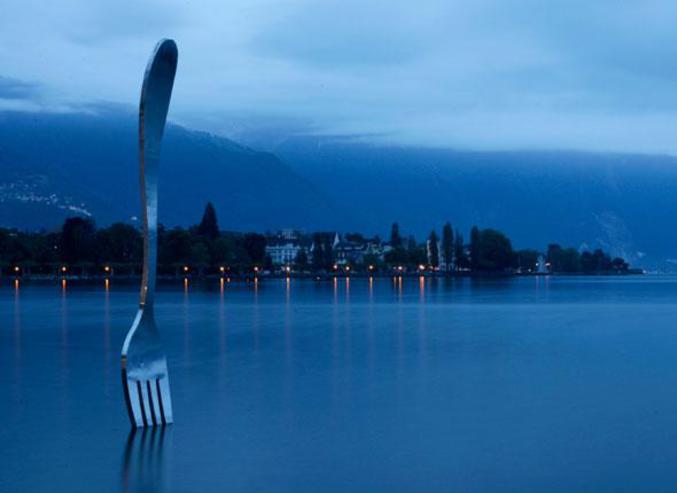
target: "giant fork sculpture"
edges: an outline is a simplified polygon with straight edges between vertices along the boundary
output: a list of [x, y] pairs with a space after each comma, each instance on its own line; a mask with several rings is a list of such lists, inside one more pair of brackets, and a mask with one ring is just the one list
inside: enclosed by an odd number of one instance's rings
[[140, 99], [139, 120], [140, 169], [142, 212], [144, 223], [144, 258], [139, 310], [125, 340], [122, 351], [122, 381], [128, 413], [133, 427], [164, 425], [173, 422], [173, 417], [166, 358], [154, 316], [154, 300], [156, 280], [157, 246], [158, 167], [162, 137], [172, 91], [178, 56], [176, 44], [171, 40], [161, 40], [157, 45], [147, 65]]

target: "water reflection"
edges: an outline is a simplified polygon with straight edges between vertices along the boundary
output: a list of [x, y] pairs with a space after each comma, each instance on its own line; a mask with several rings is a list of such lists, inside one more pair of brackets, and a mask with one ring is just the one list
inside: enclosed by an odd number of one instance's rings
[[21, 313], [21, 308], [19, 284], [18, 280], [15, 281], [14, 296], [14, 356], [15, 354], [13, 369], [14, 378], [12, 379], [13, 387], [12, 385], [13, 394], [17, 399], [20, 394], [21, 386], [21, 370], [22, 366], [21, 355], [21, 338], [22, 334]]
[[17, 362], [17, 367], [19, 364], [20, 355], [21, 351], [21, 314], [19, 280], [15, 280], [14, 299], [14, 337], [15, 351]]
[[225, 293], [224, 284], [224, 280], [223, 276], [220, 280], [219, 307], [218, 321], [219, 323], [219, 343], [221, 362], [225, 362], [226, 350], [227, 346], [225, 314], [226, 310], [224, 293]]
[[190, 308], [189, 287], [188, 278], [184, 278], [183, 285], [183, 298], [182, 311], [183, 325], [184, 347], [184, 357], [189, 364], [191, 360], [191, 344], [190, 323], [191, 319]]
[[68, 319], [67, 288], [67, 283], [66, 279], [62, 279], [61, 304], [61, 343], [62, 365], [64, 372], [67, 368], [69, 344], [68, 335], [69, 320]]
[[132, 429], [126, 440], [121, 471], [121, 490], [125, 492], [141, 492], [164, 491], [167, 485], [168, 457], [167, 452], [171, 446], [171, 427], [153, 427], [140, 430]]
[[109, 394], [110, 367], [111, 349], [111, 324], [110, 303], [109, 280], [105, 279], [104, 301], [103, 314], [104, 338], [104, 348], [103, 352], [104, 358], [104, 389], [107, 397]]

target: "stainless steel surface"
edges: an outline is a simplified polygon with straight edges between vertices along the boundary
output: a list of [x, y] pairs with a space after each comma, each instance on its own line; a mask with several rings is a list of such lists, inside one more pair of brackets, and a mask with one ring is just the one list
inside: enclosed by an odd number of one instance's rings
[[178, 57], [176, 44], [171, 40], [161, 40], [156, 46], [146, 68], [140, 100], [139, 117], [140, 170], [142, 213], [144, 224], [144, 258], [139, 310], [125, 340], [122, 351], [122, 381], [129, 416], [133, 427], [164, 425], [173, 422], [173, 416], [166, 358], [154, 316], [154, 300], [156, 279], [157, 249], [158, 169], [163, 131], [169, 106]]

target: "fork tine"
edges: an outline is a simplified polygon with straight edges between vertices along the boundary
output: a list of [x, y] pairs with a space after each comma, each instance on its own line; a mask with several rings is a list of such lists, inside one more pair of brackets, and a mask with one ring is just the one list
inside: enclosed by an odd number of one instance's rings
[[169, 385], [169, 381], [167, 375], [166, 375], [156, 380], [156, 384], [160, 398], [163, 420], [165, 424], [169, 424], [173, 423], [173, 417], [172, 404]]
[[140, 403], [144, 426], [152, 426], [152, 421], [150, 417], [150, 404], [148, 399], [148, 395], [146, 391], [145, 385], [143, 385], [141, 381], [136, 381]]
[[144, 427], [143, 415], [139, 399], [136, 382], [129, 380], [125, 380], [125, 393], [127, 400], [129, 416], [133, 426], [138, 427]]
[[145, 389], [147, 392], [149, 404], [149, 414], [151, 418], [153, 426], [155, 426], [161, 423], [159, 409], [157, 409], [157, 397], [153, 395], [153, 390], [151, 384], [151, 380], [147, 380], [145, 383]]
[[165, 417], [164, 408], [162, 400], [159, 379], [155, 378], [150, 385], [151, 385], [153, 398], [155, 403], [157, 403], [156, 412], [158, 420], [158, 424], [166, 425], [167, 423]]

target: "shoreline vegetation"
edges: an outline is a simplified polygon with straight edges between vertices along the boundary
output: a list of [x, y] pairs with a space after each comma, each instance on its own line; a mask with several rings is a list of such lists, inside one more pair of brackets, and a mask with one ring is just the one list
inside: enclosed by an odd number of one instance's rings
[[[643, 274], [642, 269], [632, 269], [623, 258], [614, 258], [600, 249], [589, 252], [552, 244], [543, 252], [531, 249], [514, 250], [509, 238], [499, 230], [472, 228], [467, 243], [459, 229], [454, 230], [449, 222], [444, 225], [440, 237], [434, 229], [423, 243], [410, 236], [401, 236], [398, 223], [393, 223], [389, 240], [385, 241], [376, 236], [368, 238], [359, 233], [316, 232], [310, 234], [289, 230], [266, 234], [227, 232], [219, 230], [215, 208], [208, 202], [200, 224], [188, 228], [176, 227], [168, 230], [160, 225], [158, 235], [158, 279], [163, 280], [190, 278], [222, 278], [237, 280], [294, 277], [320, 280], [346, 276], [357, 277], [427, 276], [434, 277], [497, 277], [551, 275], [622, 275]], [[91, 280], [111, 278], [124, 279], [139, 279], [143, 260], [142, 233], [137, 227], [121, 222], [98, 230], [92, 218], [70, 217], [58, 231], [24, 232], [14, 229], [0, 228], [0, 277], [40, 280], [70, 279]]]

